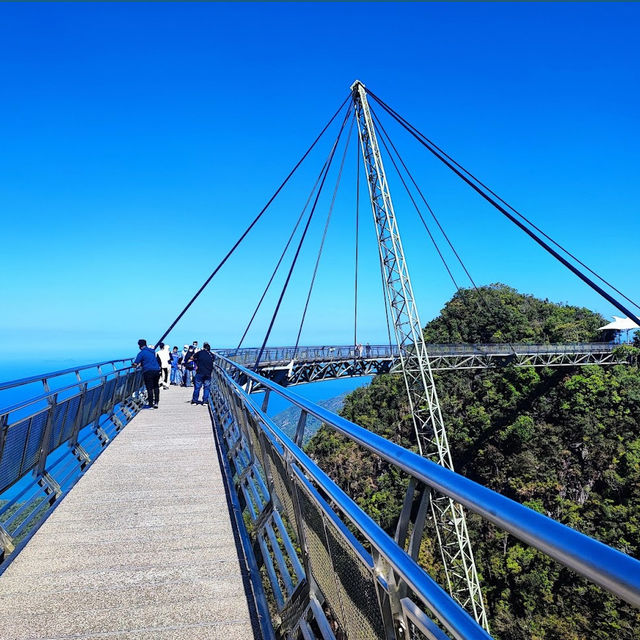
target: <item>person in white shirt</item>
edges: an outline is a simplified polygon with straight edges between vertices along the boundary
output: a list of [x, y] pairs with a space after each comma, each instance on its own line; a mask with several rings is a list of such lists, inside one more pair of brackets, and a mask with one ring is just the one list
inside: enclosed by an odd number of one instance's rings
[[169, 346], [163, 343], [159, 343], [156, 355], [161, 368], [161, 374], [160, 383], [164, 389], [169, 389], [170, 380], [171, 358]]

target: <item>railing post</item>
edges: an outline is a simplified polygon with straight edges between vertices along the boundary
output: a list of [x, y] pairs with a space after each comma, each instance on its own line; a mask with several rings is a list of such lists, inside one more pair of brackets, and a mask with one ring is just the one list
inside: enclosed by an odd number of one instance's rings
[[271, 393], [270, 389], [266, 389], [261, 408], [262, 412], [266, 414], [267, 413], [268, 405], [270, 398], [270, 393]]
[[38, 459], [38, 463], [35, 472], [37, 476], [43, 475], [46, 464], [46, 459], [50, 451], [50, 443], [51, 433], [53, 426], [55, 410], [57, 406], [57, 393], [47, 398], [47, 400], [49, 407], [46, 424], [43, 433]]
[[[37, 466], [34, 471], [35, 476], [40, 479], [38, 481], [49, 495], [52, 502], [58, 499], [62, 495], [62, 490], [58, 482], [46, 471], [46, 461], [51, 448], [50, 443], [52, 430], [54, 423], [54, 417], [57, 405], [57, 393], [47, 399], [49, 407], [46, 424], [42, 437]], [[45, 380], [44, 382], [48, 391], [48, 385]]]
[[377, 550], [373, 550], [374, 570], [375, 574], [383, 578], [387, 585], [387, 591], [382, 587], [379, 581], [376, 581], [376, 590], [378, 597], [378, 602], [383, 621], [386, 636], [385, 640], [408, 640], [408, 627], [401, 601], [401, 595], [399, 591], [394, 570], [385, 559], [379, 554]]
[[87, 382], [80, 384], [81, 392], [80, 390], [81, 396], [78, 405], [76, 416], [69, 441], [71, 447], [78, 446], [78, 438], [79, 432], [82, 426], [81, 424], [87, 390]]
[[307, 412], [301, 409], [301, 410], [294, 437], [294, 442], [298, 447], [302, 447], [307, 419]]
[[0, 462], [2, 458], [8, 427], [8, 414], [7, 413], [0, 415]]

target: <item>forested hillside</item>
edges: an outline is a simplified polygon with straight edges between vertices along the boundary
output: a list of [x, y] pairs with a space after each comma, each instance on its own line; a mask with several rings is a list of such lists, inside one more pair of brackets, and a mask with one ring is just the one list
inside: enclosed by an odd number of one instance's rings
[[[638, 558], [640, 550], [640, 373], [637, 366], [623, 366], [544, 369], [506, 367], [492, 370], [439, 373], [436, 381], [457, 472]], [[488, 608], [492, 634], [501, 640], [548, 639], [640, 639], [640, 613], [473, 515], [469, 515], [469, 525]], [[499, 284], [480, 289], [491, 310], [487, 310], [473, 291], [461, 291], [445, 307], [441, 315], [425, 327], [427, 342], [550, 342], [599, 339], [596, 329], [606, 323], [603, 317], [588, 310], [539, 300]], [[392, 534], [407, 480], [323, 426], [307, 447], [312, 456], [382, 524]], [[341, 415], [407, 447], [414, 447], [413, 429], [400, 376], [382, 376], [347, 396]], [[426, 534], [421, 553], [421, 563], [443, 582], [433, 538]]]

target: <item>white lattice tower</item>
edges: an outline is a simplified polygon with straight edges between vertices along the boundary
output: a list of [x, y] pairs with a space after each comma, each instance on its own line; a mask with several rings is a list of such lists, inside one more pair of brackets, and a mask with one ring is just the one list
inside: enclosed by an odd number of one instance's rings
[[[449, 469], [453, 469], [447, 436], [411, 284], [401, 240], [364, 86], [357, 80], [351, 87], [358, 127], [360, 143], [367, 175], [367, 181], [378, 241], [379, 255], [384, 273], [388, 304], [390, 309], [419, 450], [422, 455]], [[487, 618], [463, 508], [448, 497], [432, 493], [430, 501], [431, 510], [449, 590], [452, 596], [475, 617], [484, 628], [488, 629]]]

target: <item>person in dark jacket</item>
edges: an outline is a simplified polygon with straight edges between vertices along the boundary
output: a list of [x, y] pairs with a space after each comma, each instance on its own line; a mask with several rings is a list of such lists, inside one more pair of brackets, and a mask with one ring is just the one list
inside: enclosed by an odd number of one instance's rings
[[[202, 349], [195, 354], [193, 359], [196, 365], [195, 386], [192, 398], [191, 404], [207, 404], [210, 391], [210, 384], [214, 360], [210, 350], [210, 344], [205, 342]], [[202, 401], [199, 401], [200, 389], [204, 386]]]
[[183, 386], [191, 386], [192, 382], [193, 375], [195, 370], [195, 363], [194, 358], [196, 354], [194, 350], [193, 346], [189, 346], [187, 351], [184, 355], [181, 362], [183, 369], [184, 373], [183, 378]]
[[142, 368], [142, 373], [148, 396], [148, 408], [158, 409], [159, 395], [159, 383], [161, 371], [160, 365], [153, 350], [147, 346], [146, 340], [140, 338], [138, 345], [140, 350], [133, 363], [133, 366]]

